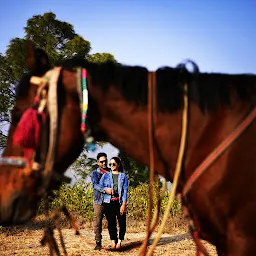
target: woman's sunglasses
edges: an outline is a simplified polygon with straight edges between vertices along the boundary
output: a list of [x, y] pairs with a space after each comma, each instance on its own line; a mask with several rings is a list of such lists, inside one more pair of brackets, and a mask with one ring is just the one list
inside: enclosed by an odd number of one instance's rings
[[109, 164], [110, 168], [112, 166], [117, 166], [117, 164], [115, 163], [111, 163]]

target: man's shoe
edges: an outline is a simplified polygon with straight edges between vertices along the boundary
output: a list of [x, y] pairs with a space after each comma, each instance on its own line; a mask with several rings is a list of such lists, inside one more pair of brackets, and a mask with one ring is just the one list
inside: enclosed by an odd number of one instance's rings
[[101, 242], [96, 242], [96, 246], [95, 246], [94, 250], [96, 250], [100, 251], [102, 249], [102, 245]]

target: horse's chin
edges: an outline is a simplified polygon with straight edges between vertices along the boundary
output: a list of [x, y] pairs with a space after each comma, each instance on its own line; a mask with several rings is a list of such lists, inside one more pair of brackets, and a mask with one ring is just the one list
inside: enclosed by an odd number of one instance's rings
[[11, 204], [8, 208], [2, 208], [1, 211], [0, 225], [5, 226], [9, 226], [22, 224], [28, 221], [36, 215], [36, 204], [31, 201], [26, 195], [22, 195], [13, 199], [13, 200]]

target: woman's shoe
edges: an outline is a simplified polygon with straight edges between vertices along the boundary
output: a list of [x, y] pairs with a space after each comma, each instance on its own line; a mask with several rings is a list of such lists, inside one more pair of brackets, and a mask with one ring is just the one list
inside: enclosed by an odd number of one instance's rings
[[112, 242], [111, 247], [112, 249], [116, 249], [116, 240], [111, 240]]
[[119, 240], [117, 244], [116, 245], [116, 249], [120, 249], [121, 247], [122, 240]]

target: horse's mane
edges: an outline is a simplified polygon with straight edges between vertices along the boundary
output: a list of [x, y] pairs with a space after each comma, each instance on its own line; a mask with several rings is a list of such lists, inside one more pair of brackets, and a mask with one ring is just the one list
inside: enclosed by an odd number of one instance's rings
[[[237, 100], [249, 101], [255, 106], [256, 100], [256, 75], [243, 74], [239, 75], [234, 75], [215, 73], [189, 73], [183, 65], [176, 68], [164, 67], [160, 68], [156, 71], [157, 85], [157, 98], [158, 108], [162, 111], [174, 111], [182, 107], [183, 103], [183, 86], [186, 81], [189, 87], [189, 94], [190, 100], [194, 101], [203, 111], [207, 110], [211, 110], [221, 105], [230, 105], [231, 93], [237, 97]], [[143, 107], [147, 105], [147, 91], [148, 71], [146, 68], [138, 66], [128, 66], [117, 63], [107, 62], [100, 64], [91, 63], [83, 59], [68, 59], [59, 63], [63, 68], [71, 70], [76, 67], [85, 67], [91, 75], [92, 83], [102, 88], [102, 90], [107, 91], [112, 86], [116, 87], [122, 94], [125, 100], [132, 102]]]

